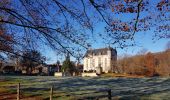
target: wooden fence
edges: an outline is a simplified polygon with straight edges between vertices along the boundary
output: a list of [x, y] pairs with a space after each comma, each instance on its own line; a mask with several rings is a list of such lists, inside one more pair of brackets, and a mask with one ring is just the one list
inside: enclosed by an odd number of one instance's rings
[[[108, 94], [108, 100], [111, 100], [112, 95], [111, 90], [112, 89], [97, 89], [96, 92], [107, 92]], [[20, 83], [18, 83], [17, 88], [17, 100], [18, 100], [22, 99], [20, 97], [21, 94], [20, 93], [21, 88], [20, 90]], [[53, 100], [53, 86], [51, 86], [50, 91], [49, 100]]]

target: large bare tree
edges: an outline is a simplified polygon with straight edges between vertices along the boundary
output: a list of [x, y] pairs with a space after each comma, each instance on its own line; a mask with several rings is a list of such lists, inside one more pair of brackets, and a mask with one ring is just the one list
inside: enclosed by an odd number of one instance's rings
[[[136, 45], [134, 39], [136, 34], [141, 31], [154, 30], [154, 39], [169, 38], [170, 36], [169, 32], [170, 30], [169, 21], [170, 23], [170, 4], [169, 0], [106, 0], [0, 0], [0, 27], [1, 31], [6, 30], [1, 33], [1, 38], [3, 38], [3, 35], [8, 34], [12, 41], [13, 45], [11, 46], [12, 52], [21, 51], [26, 48], [31, 49], [36, 49], [45, 45], [46, 45], [60, 52], [68, 52], [74, 56], [77, 56], [76, 51], [80, 51], [85, 48], [87, 49], [91, 44], [89, 40], [94, 36], [98, 36], [109, 45], [112, 45], [123, 48], [123, 47]], [[97, 23], [102, 23], [105, 28], [105, 33], [100, 33], [98, 34], [94, 32], [97, 27], [95, 27]], [[10, 52], [2, 48], [7, 40], [4, 43], [1, 39], [1, 51]], [[7, 43], [7, 47], [12, 44]]]

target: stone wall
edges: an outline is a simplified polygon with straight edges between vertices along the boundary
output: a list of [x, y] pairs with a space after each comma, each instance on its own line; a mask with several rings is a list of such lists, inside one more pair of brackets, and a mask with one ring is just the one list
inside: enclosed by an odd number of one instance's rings
[[94, 77], [99, 76], [95, 73], [82, 73], [82, 77]]
[[55, 71], [54, 76], [58, 77], [62, 77], [62, 72], [56, 72]]

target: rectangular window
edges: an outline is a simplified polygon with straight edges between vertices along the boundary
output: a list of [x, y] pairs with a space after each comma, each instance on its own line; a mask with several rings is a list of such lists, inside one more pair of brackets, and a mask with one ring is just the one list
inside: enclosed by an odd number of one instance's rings
[[107, 66], [107, 58], [105, 58], [105, 69]]
[[93, 59], [93, 67], [95, 67], [95, 59]]
[[88, 59], [86, 59], [86, 65], [88, 69]]
[[90, 67], [89, 65], [90, 69], [92, 69], [93, 65], [92, 59], [90, 59]]
[[98, 67], [101, 67], [101, 58], [99, 56], [98, 61]]

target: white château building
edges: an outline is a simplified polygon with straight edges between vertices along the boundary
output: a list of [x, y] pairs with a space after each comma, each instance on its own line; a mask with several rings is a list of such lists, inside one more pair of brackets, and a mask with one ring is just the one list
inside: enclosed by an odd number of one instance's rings
[[102, 71], [103, 72], [107, 73], [109, 72], [113, 72], [116, 65], [117, 57], [117, 53], [116, 49], [114, 49], [110, 47], [106, 48], [102, 48], [98, 49], [88, 50], [85, 55], [83, 60], [84, 62], [84, 66], [83, 71], [85, 72], [92, 71], [96, 71], [97, 69], [97, 68], [101, 67]]

